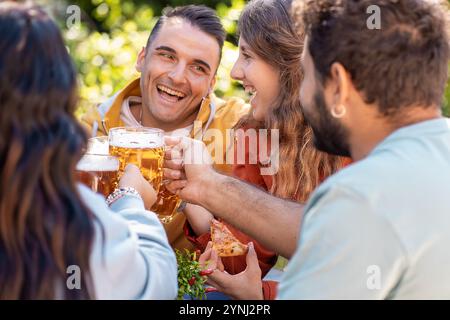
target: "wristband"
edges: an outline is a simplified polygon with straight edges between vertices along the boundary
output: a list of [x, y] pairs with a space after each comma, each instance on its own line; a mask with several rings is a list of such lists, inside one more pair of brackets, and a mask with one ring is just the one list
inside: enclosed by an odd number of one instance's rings
[[107, 206], [111, 206], [114, 202], [123, 197], [127, 195], [130, 195], [135, 196], [142, 200], [142, 198], [138, 191], [134, 188], [130, 187], [126, 187], [122, 188], [118, 188], [113, 191], [106, 199]]
[[182, 212], [186, 207], [187, 206], [187, 202], [183, 200], [182, 200], [176, 211], [178, 212]]

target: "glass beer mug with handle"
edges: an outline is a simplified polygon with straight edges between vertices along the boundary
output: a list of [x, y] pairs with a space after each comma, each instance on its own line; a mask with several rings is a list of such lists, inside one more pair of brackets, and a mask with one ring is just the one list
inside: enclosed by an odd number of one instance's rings
[[171, 222], [177, 212], [180, 205], [182, 201], [178, 196], [172, 193], [166, 188], [164, 184], [160, 188], [155, 204], [152, 206], [151, 210], [158, 214], [159, 218], [163, 223], [167, 223]]
[[89, 187], [95, 192], [101, 193], [106, 197], [113, 192], [116, 187], [118, 179], [119, 162], [117, 158], [104, 154], [91, 154], [87, 153], [81, 158], [76, 167], [76, 172], [77, 180]]
[[[157, 196], [157, 199], [155, 203], [152, 207], [151, 210], [157, 213], [162, 223], [167, 224], [171, 222], [175, 217], [182, 209], [180, 206], [183, 200], [178, 196], [169, 191], [166, 187], [164, 182], [161, 187]], [[178, 137], [182, 137], [187, 135], [173, 135], [171, 136]], [[167, 151], [170, 147], [166, 147]]]
[[119, 161], [119, 175], [123, 174], [126, 165], [131, 163], [137, 166], [146, 180], [151, 183], [156, 192], [158, 193], [162, 182], [163, 172], [164, 148], [164, 131], [154, 128], [137, 128], [119, 127], [110, 129], [109, 134], [109, 151], [110, 155], [117, 157]]

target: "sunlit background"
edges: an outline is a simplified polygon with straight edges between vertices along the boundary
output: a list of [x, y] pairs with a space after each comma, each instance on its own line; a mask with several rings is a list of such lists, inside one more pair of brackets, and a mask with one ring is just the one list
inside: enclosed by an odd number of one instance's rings
[[[81, 116], [88, 106], [101, 102], [121, 88], [128, 82], [138, 76], [134, 66], [138, 52], [145, 45], [150, 31], [156, 22], [157, 18], [165, 7], [189, 4], [204, 4], [216, 9], [227, 32], [227, 40], [224, 47], [221, 67], [218, 72], [218, 79], [216, 87], [216, 94], [222, 97], [237, 96], [246, 97], [239, 85], [230, 79], [229, 75], [233, 64], [237, 57], [237, 38], [236, 33], [238, 16], [247, 1], [241, 0], [229, 0], [225, 1], [209, 0], [176, 0], [166, 1], [132, 0], [79, 0], [67, 1], [43, 0], [38, 2], [46, 6], [59, 24], [66, 40], [68, 48], [76, 64], [79, 73], [80, 91], [80, 102], [77, 115]], [[71, 4], [80, 7], [81, 17], [81, 23], [74, 26], [68, 27], [67, 20], [68, 16], [67, 9]], [[444, 111], [448, 117], [450, 113], [450, 82], [448, 82], [444, 104]]]

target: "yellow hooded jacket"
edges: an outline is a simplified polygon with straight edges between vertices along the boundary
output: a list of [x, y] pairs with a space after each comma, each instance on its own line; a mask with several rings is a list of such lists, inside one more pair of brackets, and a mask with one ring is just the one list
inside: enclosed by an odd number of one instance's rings
[[[242, 99], [236, 98], [232, 98], [227, 101], [220, 99], [211, 94], [201, 105], [191, 133], [191, 137], [202, 140], [212, 152], [213, 159], [217, 160], [221, 157], [215, 157], [215, 149], [223, 154], [222, 163], [215, 163], [216, 170], [226, 173], [231, 173], [231, 165], [226, 164], [226, 151], [230, 149], [229, 140], [224, 138], [227, 136], [227, 129], [232, 129], [238, 120], [249, 112], [249, 105], [244, 103]], [[110, 128], [125, 126], [120, 118], [120, 114], [123, 101], [130, 96], [141, 96], [140, 83], [139, 78], [130, 83], [123, 89], [103, 103], [98, 106], [87, 111], [81, 120], [87, 128], [92, 136], [98, 136], [107, 135]], [[183, 227], [186, 219], [183, 214], [177, 213], [171, 222], [164, 225], [168, 236], [169, 241], [173, 248], [182, 249], [193, 249], [192, 244], [188, 241], [184, 235]], [[222, 139], [216, 139], [214, 136], [221, 133]], [[210, 149], [211, 142], [215, 144], [214, 148]], [[219, 147], [217, 143], [223, 144]]]

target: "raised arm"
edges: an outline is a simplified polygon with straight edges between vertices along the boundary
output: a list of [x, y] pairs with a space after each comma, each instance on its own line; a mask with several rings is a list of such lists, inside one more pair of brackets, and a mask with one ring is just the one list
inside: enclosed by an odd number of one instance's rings
[[200, 206], [188, 203], [186, 206], [185, 210], [183, 211], [190, 226], [196, 235], [198, 236], [209, 232], [210, 228], [210, 223], [214, 216], [207, 210]]
[[127, 194], [117, 200], [108, 208], [103, 198], [93, 193], [85, 187], [80, 188], [84, 200], [96, 217], [96, 234], [91, 257], [91, 272], [97, 299], [174, 299], [177, 295], [177, 266], [174, 253], [168, 242], [166, 234], [163, 227], [155, 213], [146, 210], [145, 207], [150, 207], [156, 196], [154, 191], [142, 177], [137, 168], [129, 166], [120, 182], [121, 187], [131, 186], [138, 191], [140, 195]]
[[166, 157], [165, 166], [165, 176], [169, 179], [178, 179], [171, 182], [167, 187], [187, 201], [201, 206], [207, 209], [242, 231], [255, 239], [266, 247], [286, 257], [291, 257], [296, 249], [298, 235], [304, 206], [295, 202], [281, 199], [273, 196], [249, 184], [234, 178], [217, 173], [212, 167], [206, 150], [202, 142], [186, 138], [181, 141], [173, 138], [167, 138], [166, 143], [170, 145], [176, 145]]

